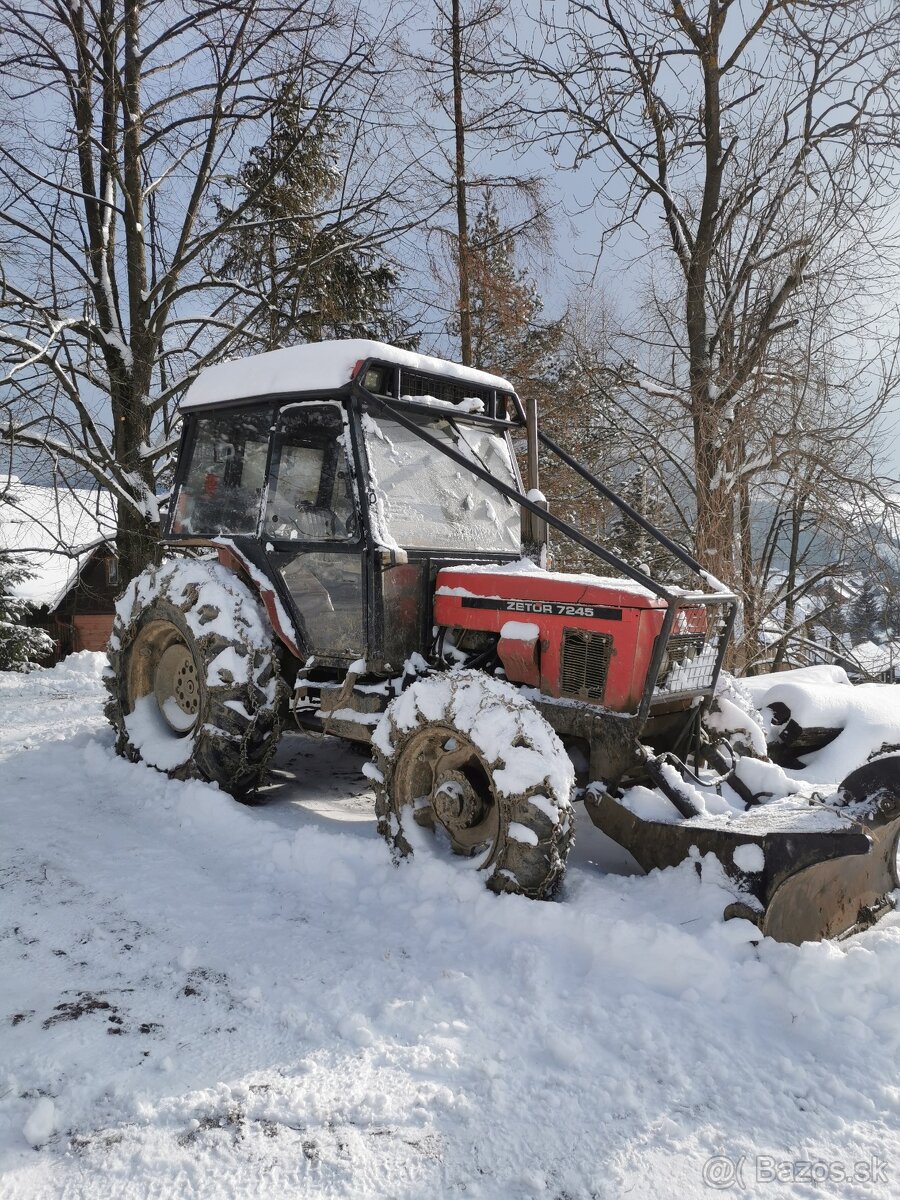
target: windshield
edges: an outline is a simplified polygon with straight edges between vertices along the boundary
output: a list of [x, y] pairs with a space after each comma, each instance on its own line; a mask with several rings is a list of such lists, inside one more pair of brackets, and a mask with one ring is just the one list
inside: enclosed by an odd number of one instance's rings
[[[503, 496], [489, 484], [451, 460], [394, 420], [362, 415], [372, 483], [375, 492], [372, 519], [376, 537], [383, 545], [414, 549], [439, 549], [496, 552], [519, 552], [521, 542], [519, 506]], [[456, 420], [410, 417], [432, 436], [491, 473], [494, 479], [520, 490], [506, 439], [492, 431]]]

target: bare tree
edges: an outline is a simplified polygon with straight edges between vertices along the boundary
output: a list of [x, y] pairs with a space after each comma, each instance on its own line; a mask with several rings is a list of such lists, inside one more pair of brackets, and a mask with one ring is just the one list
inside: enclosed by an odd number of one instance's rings
[[[39, 452], [112, 490], [118, 502], [118, 550], [126, 577], [157, 555], [158, 487], [177, 436], [175, 401], [195, 372], [239, 343], [244, 331], [259, 322], [268, 299], [217, 271], [227, 238], [259, 216], [261, 196], [274, 176], [318, 138], [323, 114], [341, 113], [345, 162], [342, 178], [313, 217], [330, 229], [322, 254], [383, 245], [397, 235], [396, 206], [404, 188], [389, 175], [377, 110], [379, 91], [390, 67], [382, 48], [384, 29], [368, 27], [358, 13], [331, 0], [216, 0], [215, 4], [182, 6], [170, 0], [102, 0], [98, 5], [0, 0], [0, 107], [18, 120], [0, 122], [0, 245], [4, 250], [0, 288], [0, 359], [4, 368], [0, 431], [7, 442]], [[273, 99], [288, 77], [307, 107], [289, 136], [237, 196], [228, 191], [251, 147], [263, 140]]]
[[[428, 108], [409, 114], [417, 125], [411, 139], [420, 147], [416, 167], [430, 183], [433, 195], [444, 200], [438, 219], [432, 223], [431, 269], [440, 283], [437, 305], [446, 309], [445, 331], [459, 338], [460, 358], [467, 366], [474, 363], [473, 307], [479, 281], [473, 277], [479, 268], [472, 242], [472, 207], [480, 208], [487, 192], [498, 207], [509, 235], [521, 244], [530, 239], [542, 245], [549, 227], [543, 182], [536, 170], [514, 160], [514, 129], [521, 117], [522, 89], [502, 67], [497, 55], [504, 31], [512, 23], [514, 11], [507, 0], [426, 0], [419, 12], [423, 27], [409, 38], [405, 54], [414, 71], [417, 84], [425, 79]], [[417, 43], [427, 37], [430, 44], [426, 49]]]
[[896, 95], [900, 59], [900, 18], [895, 7], [865, 0], [816, 0], [802, 5], [783, 0], [765, 0], [751, 8], [730, 0], [606, 0], [601, 4], [574, 0], [561, 20], [552, 7], [543, 14], [541, 48], [517, 51], [517, 61], [543, 89], [540, 103], [531, 106], [542, 135], [557, 154], [570, 147], [574, 164], [595, 167], [599, 198], [608, 206], [603, 237], [626, 231], [649, 256], [655, 282], [677, 305], [660, 308], [664, 326], [653, 350], [668, 361], [666, 386], [683, 397], [693, 464], [694, 548], [719, 576], [739, 583], [737, 526], [743, 454], [759, 455], [743, 438], [753, 409], [764, 403], [764, 384], [792, 332], [808, 329], [824, 276], [838, 282], [829, 302], [841, 305], [841, 285], [863, 286], [862, 264], [876, 262], [870, 248], [883, 234], [890, 204], [900, 116]]
[[[822, 306], [780, 340], [778, 357], [771, 353], [746, 390], [741, 418], [730, 426], [727, 462], [734, 464], [726, 488], [733, 511], [734, 584], [744, 601], [733, 664], [751, 672], [846, 653], [842, 606], [868, 576], [876, 576], [887, 600], [897, 587], [898, 544], [895, 487], [879, 470], [879, 452], [890, 442], [883, 411], [897, 388], [897, 345], [880, 340], [874, 349], [864, 337], [850, 338], [846, 310], [838, 323], [824, 308], [828, 288], [818, 299]], [[639, 370], [631, 355], [635, 349], [633, 313], [616, 313], [602, 297], [589, 291], [572, 305], [563, 326], [557, 374], [542, 394], [545, 425], [554, 437], [674, 539], [690, 545], [695, 523], [690, 392], [678, 383], [665, 296], [646, 296], [641, 349], [654, 343], [653, 370]], [[657, 575], [677, 580], [677, 569], [575, 475], [547, 461], [542, 484], [553, 506], [632, 561], [649, 563]], [[564, 546], [555, 546], [556, 562], [575, 569], [590, 569], [591, 564]]]

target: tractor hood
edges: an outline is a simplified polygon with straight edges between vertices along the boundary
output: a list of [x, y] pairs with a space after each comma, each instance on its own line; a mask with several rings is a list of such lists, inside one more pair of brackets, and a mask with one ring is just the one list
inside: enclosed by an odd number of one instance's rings
[[443, 597], [453, 597], [462, 608], [492, 609], [528, 619], [526, 614], [577, 617], [604, 617], [604, 613], [597, 611], [612, 608], [665, 609], [666, 603], [647, 589], [626, 579], [546, 571], [525, 558], [514, 563], [450, 567], [440, 570], [437, 577], [436, 598], [440, 607], [450, 609], [450, 605], [440, 603]]
[[[638, 584], [618, 578], [548, 572], [527, 561], [503, 564], [448, 567], [438, 571], [434, 604], [435, 623], [447, 629], [479, 630], [498, 635], [497, 652], [510, 681], [539, 687], [545, 696], [586, 701], [623, 713], [637, 712], [647, 681], [655, 642], [663, 627], [666, 602]], [[706, 610], [688, 603], [677, 611], [675, 627], [677, 654], [696, 656], [705, 648]]]

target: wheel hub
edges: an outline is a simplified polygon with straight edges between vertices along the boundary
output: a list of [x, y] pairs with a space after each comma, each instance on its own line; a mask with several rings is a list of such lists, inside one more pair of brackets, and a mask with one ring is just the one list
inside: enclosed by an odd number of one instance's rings
[[408, 805], [413, 809], [415, 823], [434, 832], [444, 831], [453, 853], [468, 857], [487, 851], [481, 867], [489, 866], [497, 852], [499, 836], [499, 808], [491, 785], [489, 771], [475, 746], [462, 734], [445, 726], [435, 725], [422, 728], [402, 754], [394, 781], [394, 788], [401, 806]]
[[457, 770], [446, 770], [439, 773], [435, 771], [435, 785], [431, 800], [433, 810], [437, 820], [451, 832], [468, 829], [482, 820], [485, 805], [483, 801], [464, 774]]
[[186, 732], [195, 725], [200, 705], [200, 691], [199, 680], [193, 656], [185, 645], [181, 642], [170, 645], [161, 655], [154, 674], [154, 694], [161, 714], [172, 729], [180, 734]]

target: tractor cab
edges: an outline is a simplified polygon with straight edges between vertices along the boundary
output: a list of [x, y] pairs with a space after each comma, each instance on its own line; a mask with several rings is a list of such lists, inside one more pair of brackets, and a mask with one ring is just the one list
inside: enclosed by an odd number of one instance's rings
[[509, 384], [495, 376], [367, 342], [337, 342], [305, 346], [211, 368], [194, 384], [183, 405], [185, 426], [167, 538], [171, 543], [223, 543], [273, 581], [274, 598], [289, 615], [301, 655], [339, 669], [362, 657], [374, 669], [399, 669], [412, 652], [426, 653], [432, 640], [432, 597], [438, 568], [455, 563], [515, 560], [522, 554], [522, 520], [519, 502], [497, 491], [496, 481], [516, 497], [524, 492], [509, 433], [526, 419]]

